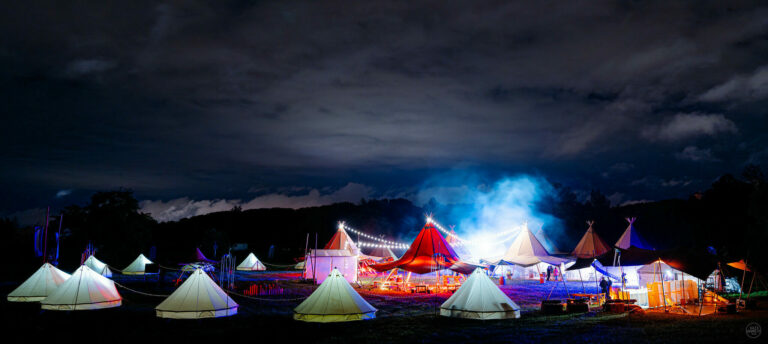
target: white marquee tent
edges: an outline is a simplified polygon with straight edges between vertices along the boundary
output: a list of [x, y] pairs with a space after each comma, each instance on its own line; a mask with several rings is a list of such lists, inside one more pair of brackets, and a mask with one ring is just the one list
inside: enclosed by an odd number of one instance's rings
[[508, 296], [503, 293], [489, 277], [485, 274], [483, 270], [478, 268], [470, 276], [454, 294], [441, 305], [440, 315], [444, 316], [484, 320], [493, 319], [507, 319], [520, 317], [520, 309]]
[[132, 275], [140, 275], [145, 273], [145, 268], [147, 264], [153, 264], [153, 262], [147, 258], [141, 253], [131, 264], [122, 271], [123, 274]]
[[112, 272], [106, 264], [99, 260], [93, 255], [90, 255], [84, 263], [87, 266], [92, 270], [105, 277], [112, 277]]
[[243, 262], [238, 265], [236, 269], [243, 271], [262, 271], [266, 270], [266, 268], [253, 253], [250, 253]]
[[57, 287], [65, 282], [71, 275], [62, 271], [49, 263], [44, 263], [38, 270], [18, 287], [11, 292], [7, 297], [7, 301], [18, 302], [29, 302], [40, 301], [44, 299], [54, 291]]
[[306, 299], [298, 306], [294, 310], [294, 319], [309, 322], [339, 322], [371, 319], [375, 318], [375, 313], [377, 309], [373, 307], [361, 297], [347, 281], [338, 270], [334, 268], [330, 274], [318, 288]]
[[108, 308], [120, 306], [122, 298], [118, 292], [113, 281], [95, 272], [85, 265], [81, 265], [69, 278], [41, 302], [42, 309], [55, 310], [88, 310]]
[[237, 314], [238, 304], [207, 275], [203, 269], [197, 268], [184, 283], [175, 290], [172, 294], [156, 307], [156, 316], [163, 318], [186, 319], [213, 318], [218, 317], [231, 316]]

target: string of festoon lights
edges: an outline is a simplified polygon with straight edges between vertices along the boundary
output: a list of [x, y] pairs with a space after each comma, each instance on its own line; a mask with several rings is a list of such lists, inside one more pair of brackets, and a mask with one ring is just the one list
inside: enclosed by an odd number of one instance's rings
[[426, 221], [435, 225], [435, 227], [447, 235], [458, 240], [460, 242], [464, 244], [467, 244], [471, 242], [471, 241], [463, 239], [452, 233], [447, 230], [430, 216], [427, 216]]
[[393, 248], [406, 249], [410, 246], [407, 244], [387, 240], [364, 233], [348, 226], [343, 222], [339, 222], [339, 228], [344, 230], [358, 235], [361, 237], [378, 241], [379, 243], [372, 243], [360, 241], [358, 239], [358, 247], [384, 247]]

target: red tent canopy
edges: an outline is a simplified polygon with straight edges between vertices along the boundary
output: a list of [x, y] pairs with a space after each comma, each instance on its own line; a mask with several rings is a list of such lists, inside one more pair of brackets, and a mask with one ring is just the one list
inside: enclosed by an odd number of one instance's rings
[[379, 271], [385, 271], [395, 268], [399, 268], [408, 271], [421, 274], [443, 269], [451, 268], [459, 259], [455, 252], [431, 222], [428, 222], [422, 229], [410, 247], [402, 257], [392, 262], [372, 265], [373, 268]]

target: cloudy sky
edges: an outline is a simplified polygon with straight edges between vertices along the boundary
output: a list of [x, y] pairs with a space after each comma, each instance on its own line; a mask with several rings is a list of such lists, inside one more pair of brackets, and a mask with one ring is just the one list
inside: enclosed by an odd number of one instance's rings
[[83, 202], [94, 191], [124, 187], [133, 189], [145, 208], [158, 218], [172, 219], [243, 204], [253, 207], [298, 207], [365, 198], [405, 196], [418, 201], [428, 197], [423, 190], [437, 190], [439, 195], [462, 188], [462, 181], [439, 183], [439, 176], [452, 173], [478, 174], [489, 180], [519, 173], [537, 174], [580, 190], [599, 189], [617, 203], [685, 196], [706, 187], [722, 173], [739, 173], [746, 163], [768, 164], [768, 5], [760, 1], [635, 1], [460, 1], [283, 1], [79, 1], [9, 1], [0, 3], [0, 212], [7, 214], [43, 207]]

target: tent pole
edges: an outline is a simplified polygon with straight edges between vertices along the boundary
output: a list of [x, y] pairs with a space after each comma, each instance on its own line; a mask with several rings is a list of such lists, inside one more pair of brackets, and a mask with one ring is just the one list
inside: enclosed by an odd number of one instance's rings
[[751, 290], [753, 285], [756, 273], [755, 271], [752, 271], [753, 275], [751, 280], [749, 289], [748, 293], [747, 300], [749, 300], [751, 294]]
[[743, 289], [745, 278], [747, 266], [747, 260], [745, 260], [744, 265], [745, 265], [744, 267], [742, 280], [740, 288], [740, 293], [739, 298], [737, 302], [737, 308], [742, 299]]
[[[664, 311], [667, 312], [666, 296], [665, 294], [663, 277], [661, 281], [660, 280], [662, 291], [662, 298], [664, 306]], [[656, 262], [658, 263], [659, 271], [661, 271], [661, 261], [660, 259]]]

